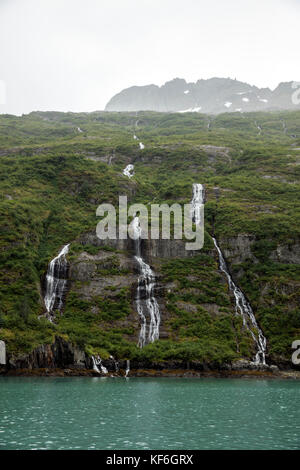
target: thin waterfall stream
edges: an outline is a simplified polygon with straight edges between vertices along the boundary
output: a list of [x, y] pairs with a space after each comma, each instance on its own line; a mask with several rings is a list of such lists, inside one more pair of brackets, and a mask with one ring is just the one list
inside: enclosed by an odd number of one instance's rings
[[[254, 362], [258, 364], [266, 365], [265, 359], [266, 353], [266, 339], [258, 325], [252, 309], [244, 294], [234, 282], [230, 274], [220, 248], [215, 238], [212, 237], [216, 249], [218, 253], [220, 270], [226, 275], [229, 287], [233, 294], [235, 299], [235, 305], [236, 313], [242, 316], [244, 327], [248, 329], [256, 345], [257, 351]], [[195, 224], [200, 224], [201, 220], [201, 207], [204, 203], [205, 199], [205, 190], [202, 184], [193, 183], [193, 195], [191, 203], [192, 208], [191, 211], [191, 216]]]
[[130, 360], [127, 360], [126, 362], [126, 366], [125, 377], [127, 378], [130, 371]]
[[254, 362], [257, 364], [266, 364], [265, 358], [266, 352], [266, 339], [258, 325], [254, 314], [250, 304], [243, 293], [239, 288], [234, 282], [228, 270], [227, 266], [220, 248], [215, 238], [212, 237], [215, 247], [218, 253], [219, 259], [219, 265], [220, 269], [226, 276], [228, 283], [229, 288], [232, 292], [234, 296], [235, 300], [235, 305], [236, 313], [241, 315], [243, 320], [244, 327], [248, 329], [256, 345], [257, 351]]
[[[136, 216], [133, 221], [133, 230], [135, 237], [135, 255], [134, 257], [138, 264], [140, 273], [138, 279], [138, 284], [136, 294], [136, 304], [138, 313], [140, 318], [141, 326], [138, 343], [139, 347], [143, 347], [147, 344], [159, 339], [160, 313], [159, 307], [154, 293], [155, 285], [155, 274], [151, 268], [143, 259], [141, 253], [141, 230], [139, 218]], [[123, 171], [123, 174], [129, 178], [134, 177], [134, 165], [129, 163]], [[140, 149], [143, 150], [144, 146], [140, 141], [139, 143]], [[129, 362], [126, 372], [126, 376], [128, 375], [129, 371]], [[137, 136], [133, 135], [135, 140], [139, 140]], [[148, 325], [147, 322], [147, 318], [149, 317]]]
[[[143, 259], [141, 253], [141, 230], [139, 218], [135, 217], [133, 221], [133, 229], [135, 236], [135, 253], [136, 251], [135, 259], [138, 264], [140, 273], [138, 279], [138, 284], [136, 296], [136, 301], [137, 309], [141, 322], [141, 327], [138, 344], [142, 348], [145, 344], [153, 342], [159, 338], [160, 314], [159, 306], [155, 297], [155, 274], [151, 268]], [[147, 317], [149, 317], [149, 321], [147, 325]]]
[[66, 244], [60, 252], [49, 264], [46, 277], [46, 293], [44, 298], [45, 306], [47, 311], [46, 315], [49, 320], [53, 322], [54, 312], [56, 310], [61, 311], [63, 304], [64, 297], [67, 285], [68, 265], [66, 258], [67, 252], [68, 254], [70, 244]]
[[196, 183], [194, 183], [192, 189], [193, 190], [193, 194], [191, 204], [192, 208], [191, 209], [191, 215], [192, 219], [195, 224], [195, 225], [199, 225], [201, 221], [201, 208], [204, 203], [205, 197], [205, 190], [202, 184]]

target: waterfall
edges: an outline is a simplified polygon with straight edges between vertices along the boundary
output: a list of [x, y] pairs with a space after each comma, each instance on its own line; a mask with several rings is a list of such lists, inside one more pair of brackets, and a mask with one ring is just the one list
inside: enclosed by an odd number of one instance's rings
[[[143, 150], [145, 147], [145, 145], [141, 142], [139, 142], [139, 146], [140, 150]], [[135, 134], [134, 132], [133, 139], [139, 141], [139, 139], [137, 135], [136, 136], [136, 132]], [[134, 127], [136, 128], [134, 129], [137, 129], [139, 120], [137, 120]]]
[[92, 356], [93, 366], [93, 370], [98, 373], [100, 374], [100, 371], [97, 366], [96, 361], [94, 356]]
[[192, 207], [191, 212], [191, 216], [193, 220], [193, 222], [198, 226], [201, 220], [201, 206], [202, 206], [204, 202], [205, 192], [204, 188], [202, 184], [194, 183], [193, 186], [193, 195], [191, 203]]
[[[98, 355], [97, 357], [93, 356], [92, 355], [93, 366], [93, 370], [98, 373], [101, 374], [99, 373], [107, 374], [108, 372], [108, 370], [102, 364], [102, 360], [100, 356]], [[98, 367], [100, 365], [101, 373]]]
[[0, 340], [0, 365], [5, 365], [6, 363], [6, 346], [4, 341]]
[[[141, 348], [147, 343], [153, 342], [159, 338], [160, 312], [154, 291], [155, 287], [155, 275], [150, 266], [146, 263], [144, 261], [141, 256], [141, 230], [139, 218], [135, 217], [133, 221], [133, 229], [135, 234], [136, 252], [135, 259], [138, 263], [140, 274], [138, 280], [138, 284], [136, 296], [136, 301], [137, 309], [141, 322], [141, 327], [138, 344]], [[148, 328], [148, 335], [147, 332], [147, 316], [149, 316], [150, 320]]]
[[258, 134], [259, 135], [261, 135], [262, 131], [261, 125], [260, 127], [257, 122], [258, 121], [255, 121], [255, 125], [259, 131]]
[[68, 264], [66, 259], [66, 255], [69, 250], [69, 243], [62, 248], [62, 249], [58, 255], [49, 263], [48, 269], [46, 277], [46, 292], [44, 300], [48, 316], [48, 317], [52, 322], [52, 313], [55, 309], [60, 311], [63, 306], [63, 299], [65, 292], [67, 283], [67, 279]]
[[116, 361], [114, 357], [111, 355], [110, 358], [113, 362], [115, 367], [115, 372], [118, 372], [119, 370], [119, 365], [118, 361]]
[[128, 375], [130, 371], [130, 360], [127, 360], [126, 363], [126, 368], [125, 377], [127, 378]]
[[287, 131], [287, 127], [286, 124], [284, 120], [282, 120], [282, 123], [283, 131], [286, 135]]
[[134, 176], [134, 166], [133, 164], [129, 164], [129, 166], [128, 164], [124, 170], [123, 169], [123, 174], [129, 178], [132, 178], [130, 177]]
[[[213, 241], [218, 253], [220, 270], [226, 275], [228, 283], [229, 289], [233, 292], [235, 299], [235, 306], [236, 314], [240, 314], [242, 317], [244, 326], [248, 329], [256, 345], [257, 351], [254, 362], [257, 364], [261, 364], [265, 365], [266, 343], [266, 339], [263, 335], [262, 331], [258, 326], [252, 309], [250, 305], [242, 291], [237, 287], [229, 273], [228, 269], [220, 248], [215, 238], [213, 236]], [[254, 328], [257, 332], [256, 335], [253, 331]]]

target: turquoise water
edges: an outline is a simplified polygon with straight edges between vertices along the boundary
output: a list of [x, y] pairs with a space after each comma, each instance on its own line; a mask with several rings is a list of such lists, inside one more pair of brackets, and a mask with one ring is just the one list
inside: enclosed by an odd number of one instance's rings
[[300, 382], [277, 380], [213, 379], [87, 378], [7, 378], [0, 378], [0, 449], [175, 449], [300, 449]]

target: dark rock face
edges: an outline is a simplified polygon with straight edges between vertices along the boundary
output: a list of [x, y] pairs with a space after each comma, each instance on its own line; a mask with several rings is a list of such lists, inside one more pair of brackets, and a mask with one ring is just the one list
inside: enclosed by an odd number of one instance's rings
[[[254, 235], [246, 234], [240, 234], [235, 237], [220, 240], [220, 245], [226, 259], [232, 264], [237, 264], [243, 263], [246, 259], [250, 260], [255, 263], [259, 262], [253, 252], [253, 246], [257, 240]], [[272, 250], [269, 256], [270, 260], [281, 263], [300, 265], [300, 243], [298, 239], [292, 243], [294, 244], [286, 245], [282, 244], [277, 246], [276, 249]]]
[[229, 259], [232, 264], [239, 264], [243, 262], [247, 259], [251, 259], [253, 262], [257, 261], [251, 249], [253, 244], [255, 241], [255, 237], [251, 235], [247, 234], [239, 234], [237, 237], [229, 238], [225, 240], [220, 240], [220, 244], [224, 255], [227, 260]]
[[195, 83], [188, 83], [183, 79], [176, 78], [160, 87], [153, 85], [130, 87], [113, 96], [106, 106], [105, 111], [125, 111], [125, 112], [146, 110], [162, 112], [196, 112], [216, 114], [227, 112], [268, 111], [286, 109], [300, 109], [300, 105], [293, 104], [292, 95], [295, 90], [292, 87], [293, 82], [282, 83], [273, 91], [267, 88], [260, 89], [245, 83], [227, 78], [213, 78], [206, 80], [199, 80]]
[[[142, 240], [142, 253], [148, 262], [150, 262], [156, 258], [183, 258], [195, 255], [194, 251], [185, 249], [185, 242], [182, 240], [178, 240], [150, 239]], [[125, 250], [131, 255], [135, 255], [135, 242], [128, 237], [126, 240], [117, 239], [113, 240], [110, 239], [104, 240], [99, 239], [95, 233], [89, 233], [82, 236], [80, 240], [83, 245], [88, 244], [100, 247], [107, 246], [119, 250]]]
[[8, 355], [8, 369], [27, 369], [50, 368], [92, 368], [91, 359], [82, 351], [78, 347], [74, 346], [62, 338], [57, 336], [53, 344], [42, 345], [33, 350], [30, 354], [20, 356]]
[[300, 243], [296, 243], [290, 246], [284, 245], [279, 245], [276, 250], [272, 253], [270, 258], [274, 261], [277, 261], [282, 263], [291, 264], [300, 264]]

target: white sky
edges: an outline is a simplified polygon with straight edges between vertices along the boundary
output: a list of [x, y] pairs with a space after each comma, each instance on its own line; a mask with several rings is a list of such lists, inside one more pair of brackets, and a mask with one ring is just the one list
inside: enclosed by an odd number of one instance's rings
[[176, 77], [184, 78], [189, 81], [216, 76], [236, 78], [258, 86], [268, 86], [274, 89], [280, 81], [300, 80], [300, 0], [0, 0], [0, 113], [22, 114], [35, 110], [88, 111], [103, 109], [108, 100], [116, 93], [132, 85], [161, 84]]

